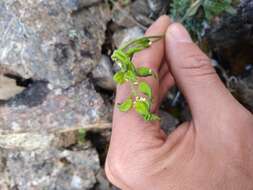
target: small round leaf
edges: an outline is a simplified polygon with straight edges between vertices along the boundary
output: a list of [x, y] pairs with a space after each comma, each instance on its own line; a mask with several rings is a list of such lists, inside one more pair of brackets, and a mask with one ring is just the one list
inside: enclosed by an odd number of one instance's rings
[[124, 103], [118, 104], [118, 107], [121, 112], [126, 112], [130, 110], [132, 108], [133, 102], [131, 98], [128, 98], [128, 99], [123, 102]]
[[139, 89], [142, 93], [146, 95], [150, 98], [152, 98], [152, 90], [150, 86], [145, 82], [141, 82], [139, 85]]
[[122, 72], [118, 72], [113, 76], [113, 80], [118, 84], [123, 84], [125, 81], [124, 77], [124, 73]]
[[149, 109], [146, 103], [142, 101], [136, 101], [135, 104], [135, 108], [136, 112], [143, 116], [147, 115], [148, 113], [149, 115]]
[[128, 70], [124, 75], [125, 80], [135, 81], [136, 80], [136, 76], [134, 72], [130, 70]]
[[141, 68], [137, 68], [136, 71], [138, 76], [143, 77], [151, 76], [153, 73], [151, 69], [146, 67], [139, 67]]

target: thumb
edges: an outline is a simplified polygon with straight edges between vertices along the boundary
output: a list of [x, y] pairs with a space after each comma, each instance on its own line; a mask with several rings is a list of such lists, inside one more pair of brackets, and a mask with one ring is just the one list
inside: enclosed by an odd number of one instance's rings
[[172, 74], [175, 79], [176, 83], [184, 95], [189, 105], [194, 119], [196, 119], [200, 114], [202, 119], [210, 119], [211, 115], [215, 112], [217, 113], [222, 108], [228, 107], [231, 102], [235, 102], [232, 96], [222, 83], [211, 64], [209, 58], [200, 50], [196, 44], [194, 44], [189, 34], [186, 30], [180, 23], [175, 23], [170, 25], [166, 33], [166, 55]]

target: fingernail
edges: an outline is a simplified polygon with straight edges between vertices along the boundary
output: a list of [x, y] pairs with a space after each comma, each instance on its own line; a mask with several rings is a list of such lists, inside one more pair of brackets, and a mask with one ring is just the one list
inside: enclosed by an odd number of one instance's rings
[[178, 42], [193, 42], [189, 34], [185, 28], [180, 24], [179, 23], [175, 23], [171, 25], [170, 25], [167, 31], [167, 33], [168, 37]]

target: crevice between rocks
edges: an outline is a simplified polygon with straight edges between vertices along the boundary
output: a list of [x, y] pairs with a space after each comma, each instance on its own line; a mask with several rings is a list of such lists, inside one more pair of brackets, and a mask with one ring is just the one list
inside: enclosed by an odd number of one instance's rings
[[22, 92], [6, 100], [2, 100], [0, 101], [0, 105], [17, 106], [23, 105], [25, 106], [32, 107], [37, 106], [43, 103], [43, 102], [47, 96], [50, 90], [48, 88], [48, 82], [43, 80], [35, 80], [31, 78], [25, 79], [20, 76], [8, 73], [4, 74], [4, 76], [8, 78], [12, 79], [16, 81], [16, 85], [25, 88]]

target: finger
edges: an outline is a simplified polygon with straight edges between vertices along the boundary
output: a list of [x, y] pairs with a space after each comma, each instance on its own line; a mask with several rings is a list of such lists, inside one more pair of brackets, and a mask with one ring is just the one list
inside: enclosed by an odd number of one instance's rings
[[160, 88], [159, 92], [160, 90], [159, 95], [160, 93], [159, 100], [159, 104], [161, 104], [161, 103], [164, 99], [166, 96], [169, 90], [175, 85], [175, 81], [171, 73], [169, 72], [167, 72], [160, 81]]
[[[160, 40], [152, 44], [153, 45], [149, 48], [144, 50], [139, 53], [138, 53], [133, 57], [133, 61], [137, 68], [138, 67], [146, 67], [150, 68], [156, 73], [158, 73], [163, 59], [164, 59], [164, 53], [165, 49], [164, 44], [164, 40]], [[170, 18], [166, 16], [162, 16], [146, 31], [145, 36], [149, 36], [164, 35], [170, 22]], [[147, 78], [143, 78], [140, 80], [144, 80], [151, 86], [152, 90], [153, 99], [152, 100], [152, 107], [151, 111], [156, 113], [159, 101], [159, 80], [158, 80], [153, 77], [145, 77]]]
[[159, 81], [163, 80], [161, 79], [164, 78], [165, 75], [169, 72], [168, 63], [166, 63], [166, 60], [163, 60], [160, 67], [159, 74], [158, 73], [159, 77]]
[[168, 64], [166, 60], [167, 59], [163, 60], [162, 64], [159, 71], [159, 105], [156, 107], [160, 107], [161, 102], [163, 101], [167, 93], [172, 86], [174, 86], [175, 82], [173, 77], [169, 69]]
[[186, 30], [181, 24], [176, 23], [171, 25], [170, 25], [166, 33], [166, 55], [169, 65], [172, 74], [175, 79], [176, 83], [179, 87], [183, 93], [186, 98], [191, 110], [194, 119], [201, 119], [206, 122], [211, 117], [217, 117], [217, 112], [219, 116], [220, 111], [225, 111], [229, 104], [235, 102], [232, 96], [222, 83], [211, 64], [209, 58], [195, 45], [191, 39], [189, 34]]
[[[160, 131], [157, 121], [156, 123], [146, 122], [140, 117], [137, 114], [134, 110], [129, 111], [125, 113], [120, 112], [117, 108], [114, 109], [113, 120], [112, 144], [118, 144], [114, 146], [124, 146], [126, 142], [134, 141], [137, 138], [144, 135], [153, 138], [160, 135]], [[162, 40], [155, 43], [149, 48], [138, 54], [134, 59], [134, 63], [138, 66], [143, 66], [150, 67], [157, 71], [159, 67], [160, 63], [163, 58], [164, 54], [164, 43]], [[169, 17], [162, 16], [150, 27], [146, 33], [146, 35], [159, 35], [165, 33], [170, 22]], [[116, 103], [119, 103], [126, 99], [130, 94], [130, 88], [129, 84], [125, 84], [117, 86]], [[152, 89], [157, 89], [159, 85], [154, 82], [152, 84]]]

